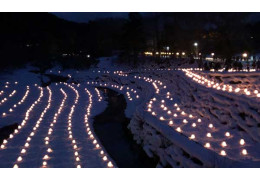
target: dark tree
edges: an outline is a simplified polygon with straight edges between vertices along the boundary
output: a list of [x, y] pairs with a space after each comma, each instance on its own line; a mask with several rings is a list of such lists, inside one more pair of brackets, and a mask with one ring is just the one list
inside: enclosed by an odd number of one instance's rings
[[141, 51], [142, 53], [145, 48], [145, 35], [143, 29], [143, 22], [142, 17], [139, 13], [131, 12], [133, 13], [129, 13], [129, 18], [125, 24], [123, 28], [123, 32], [122, 41], [121, 39], [122, 44], [123, 56], [122, 55], [123, 61], [132, 62], [136, 65], [138, 60], [138, 56]]
[[212, 13], [212, 22], [215, 24], [216, 28], [208, 32], [214, 35], [212, 38], [213, 40], [213, 46], [216, 54], [220, 57], [225, 60], [227, 64], [230, 64], [232, 60], [232, 56], [237, 53], [241, 53], [244, 51], [250, 52], [251, 51], [250, 40], [249, 42], [250, 35], [248, 30], [246, 27], [246, 22], [245, 20], [248, 15], [248, 13]]

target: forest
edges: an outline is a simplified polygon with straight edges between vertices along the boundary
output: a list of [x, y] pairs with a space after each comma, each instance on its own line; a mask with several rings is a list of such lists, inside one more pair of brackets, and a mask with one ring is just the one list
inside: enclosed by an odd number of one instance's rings
[[119, 54], [122, 63], [128, 63], [140, 61], [139, 55], [146, 51], [163, 51], [165, 46], [169, 47], [171, 51], [184, 51], [190, 54], [194, 51], [193, 42], [199, 42], [199, 51], [205, 54], [213, 52], [220, 58], [230, 61], [232, 56], [237, 53], [246, 52], [253, 54], [259, 51], [259, 38], [260, 22], [251, 19], [254, 13], [168, 13], [149, 13], [145, 16], [141, 13], [130, 12], [128, 18], [106, 18], [89, 21], [88, 23], [78, 23], [65, 20], [57, 17], [50, 13], [0, 13], [0, 50], [1, 68], [22, 66], [28, 62], [31, 62], [42, 67], [49, 66], [54, 63], [69, 64], [73, 68], [73, 62], [75, 67], [87, 67], [96, 62], [96, 57], [109, 56]]

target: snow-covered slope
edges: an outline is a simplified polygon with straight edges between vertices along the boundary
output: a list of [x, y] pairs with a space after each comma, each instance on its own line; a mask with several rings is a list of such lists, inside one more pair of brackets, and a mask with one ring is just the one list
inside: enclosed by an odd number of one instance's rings
[[[111, 159], [93, 131], [93, 117], [103, 111], [107, 105], [97, 87], [107, 87], [115, 90], [125, 95], [127, 102], [126, 116], [132, 119], [128, 127], [132, 132], [137, 143], [141, 144], [149, 156], [159, 156], [158, 167], [219, 167], [260, 167], [260, 121], [259, 72], [206, 72], [188, 69], [180, 69], [179, 62], [172, 64], [170, 68], [164, 69], [155, 66], [155, 64], [136, 69], [125, 68], [121, 69], [111, 65], [111, 61], [104, 59], [98, 67], [83, 71], [68, 70], [62, 71], [58, 67], [48, 70], [47, 74], [68, 77], [67, 83], [52, 83], [46, 87], [40, 87], [42, 80], [46, 83], [50, 80], [47, 76], [33, 73], [31, 67], [15, 71], [13, 74], [1, 75], [0, 92], [0, 127], [16, 123], [20, 124], [13, 134], [0, 145], [0, 167], [116, 167], [116, 163]], [[188, 62], [182, 67], [189, 67]]]

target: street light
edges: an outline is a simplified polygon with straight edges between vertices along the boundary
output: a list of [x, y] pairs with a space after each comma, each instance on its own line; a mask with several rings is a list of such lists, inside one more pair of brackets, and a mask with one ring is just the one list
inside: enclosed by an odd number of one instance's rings
[[249, 60], [247, 59], [248, 55], [247, 53], [243, 53], [242, 56], [244, 59], [245, 60]]
[[195, 49], [195, 53], [198, 59], [198, 43], [196, 42], [194, 43]]
[[166, 57], [167, 57], [170, 47], [168, 45], [166, 48]]
[[213, 53], [211, 53], [212, 58], [215, 54]]

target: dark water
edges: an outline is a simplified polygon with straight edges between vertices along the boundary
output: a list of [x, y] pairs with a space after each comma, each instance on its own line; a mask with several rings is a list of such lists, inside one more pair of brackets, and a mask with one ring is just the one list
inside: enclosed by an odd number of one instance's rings
[[94, 118], [94, 129], [98, 137], [105, 148], [111, 157], [116, 163], [118, 167], [123, 168], [147, 168], [156, 167], [158, 160], [148, 157], [145, 153], [141, 146], [137, 144], [133, 139], [132, 135], [130, 131], [127, 127], [131, 119], [126, 118], [124, 113], [126, 106], [126, 102], [124, 96], [112, 90], [105, 88], [100, 88], [100, 90], [104, 92], [108, 105], [104, 112]]
[[2, 127], [1, 129], [0, 127], [0, 145], [1, 145], [4, 139], [8, 139], [10, 135], [11, 134], [15, 131], [14, 130], [18, 128], [18, 124], [16, 123], [11, 125], [10, 125]]

